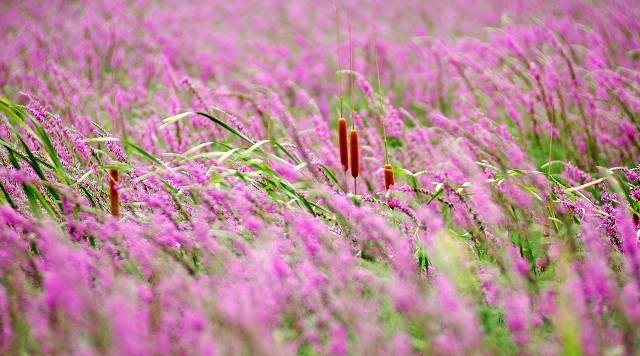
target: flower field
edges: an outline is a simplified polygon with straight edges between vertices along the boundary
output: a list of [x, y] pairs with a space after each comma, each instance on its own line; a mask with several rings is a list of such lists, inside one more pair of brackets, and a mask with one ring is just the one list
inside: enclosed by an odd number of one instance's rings
[[5, 0], [0, 7], [0, 354], [149, 355], [153, 354], [204, 355], [412, 355], [640, 355], [640, 4], [635, 0], [352, 1], [270, 0], [221, 1], [133, 0], [52, 1]]

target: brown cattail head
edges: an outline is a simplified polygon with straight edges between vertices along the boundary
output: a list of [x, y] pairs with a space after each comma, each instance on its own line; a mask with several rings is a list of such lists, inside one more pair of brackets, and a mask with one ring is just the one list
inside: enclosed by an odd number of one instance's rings
[[120, 206], [119, 198], [119, 194], [116, 188], [116, 184], [118, 183], [119, 179], [119, 174], [118, 170], [110, 169], [109, 172], [109, 186], [110, 202], [111, 214], [114, 216], [119, 217], [120, 213], [119, 212], [119, 204]]
[[340, 118], [338, 121], [338, 132], [340, 155], [340, 160], [344, 171], [346, 172], [349, 168], [348, 148], [347, 137], [347, 122], [345, 118]]
[[385, 188], [388, 190], [390, 186], [395, 184], [394, 176], [394, 172], [391, 170], [393, 169], [391, 165], [387, 163], [384, 167], [384, 174]]
[[350, 139], [349, 141], [350, 145], [351, 167], [351, 174], [353, 178], [357, 178], [359, 174], [359, 162], [360, 160], [359, 139], [357, 130], [353, 129], [350, 133]]

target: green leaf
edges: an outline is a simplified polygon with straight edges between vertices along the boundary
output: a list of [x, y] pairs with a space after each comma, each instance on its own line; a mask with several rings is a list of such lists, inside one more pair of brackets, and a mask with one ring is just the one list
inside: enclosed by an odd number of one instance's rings
[[42, 214], [42, 210], [38, 202], [42, 205], [47, 212], [55, 221], [56, 215], [54, 210], [38, 190], [36, 186], [33, 183], [23, 184], [24, 190], [29, 202], [32, 211], [37, 218], [41, 219], [43, 215]]
[[218, 160], [219, 163], [222, 163], [232, 155], [239, 150], [239, 148], [235, 148], [230, 150], [221, 156]]
[[90, 170], [86, 172], [73, 184], [78, 184], [82, 182], [93, 173], [93, 170]]
[[565, 163], [565, 162], [557, 160], [555, 160], [544, 164], [544, 165], [541, 166], [541, 170], [542, 169], [554, 164], [560, 164], [564, 165]]
[[435, 199], [444, 192], [444, 190], [443, 188], [439, 188], [435, 193], [429, 200], [426, 204], [427, 205], [428, 205]]
[[[10, 152], [10, 161], [13, 154], [13, 158], [15, 162], [12, 161], [12, 163], [16, 169], [19, 169], [19, 166], [16, 166], [17, 162], [15, 159], [16, 156], [25, 162], [31, 165], [29, 158], [20, 152], [15, 148], [14, 149], [13, 145], [1, 138], [0, 139], [0, 145], [2, 145], [6, 147]], [[53, 169], [51, 165], [44, 161], [37, 158], [36, 157], [36, 162], [39, 162], [39, 164], [46, 167], [46, 168]]]
[[122, 141], [125, 145], [130, 147], [137, 151], [144, 156], [148, 158], [154, 162], [166, 168], [167, 166], [166, 164], [139, 146], [126, 140]]
[[64, 168], [58, 155], [57, 150], [53, 146], [46, 132], [42, 126], [34, 121], [33, 122], [44, 143], [44, 145], [49, 154], [50, 159], [51, 159], [59, 178], [67, 185], [71, 184], [72, 178], [68, 174]]
[[274, 140], [272, 140], [273, 144], [283, 151], [288, 157], [294, 161], [297, 166], [300, 162], [284, 147], [278, 142]]
[[306, 164], [308, 163], [302, 163], [298, 165], [292, 170], [296, 171], [300, 170], [308, 165]]
[[131, 172], [135, 170], [133, 167], [126, 165], [118, 165], [112, 164], [114, 165], [102, 165], [98, 167], [99, 169], [104, 170], [108, 170], [112, 169], [123, 172]]
[[[35, 157], [32, 152], [26, 144], [21, 138], [20, 140], [29, 158], [27, 161], [32, 167], [38, 176], [44, 181], [48, 181], [45, 175], [39, 166], [38, 161]], [[49, 186], [47, 188], [50, 194], [55, 200], [60, 202], [60, 207], [62, 209], [61, 200], [56, 190]], [[37, 190], [36, 188], [36, 193], [41, 194]]]
[[207, 142], [198, 145], [190, 149], [183, 154], [184, 156], [188, 156], [188, 155], [209, 145], [214, 146], [218, 145], [218, 143], [216, 142]]
[[626, 185], [622, 177], [620, 176], [616, 176], [616, 179], [619, 186], [633, 210], [638, 210], [638, 206], [634, 199], [630, 196], [630, 191]]
[[223, 121], [213, 116], [203, 112], [197, 112], [196, 114], [203, 116], [208, 118], [215, 123], [223, 127], [235, 135], [252, 144], [252, 146], [255, 142], [245, 135], [229, 125]]
[[20, 137], [20, 141], [22, 144], [24, 149], [27, 154], [29, 159], [27, 161], [32, 167], [40, 179], [45, 180], [46, 180], [46, 177], [40, 167], [35, 157], [32, 152], [23, 140]]
[[38, 204], [38, 200], [33, 191], [34, 190], [36, 190], [33, 184], [23, 184], [23, 188], [27, 197], [30, 207], [31, 212], [33, 213], [36, 218], [41, 219], [43, 215], [42, 214], [42, 210], [40, 206]]
[[31, 135], [35, 138], [35, 137], [39, 136], [26, 124], [25, 118], [30, 118], [32, 121], [37, 123], [24, 109], [24, 108], [12, 102], [8, 99], [0, 96], [1, 100], [0, 101], [0, 109], [5, 113], [7, 117], [11, 122], [9, 125], [10, 129], [17, 135], [15, 136], [20, 136], [13, 126], [20, 126], [24, 129]]
[[327, 174], [335, 184], [339, 184], [337, 178], [330, 169], [323, 164], [320, 164], [321, 167]]
[[81, 186], [80, 188], [83, 192], [85, 195], [89, 200], [92, 206], [92, 207], [96, 208], [97, 206], [92, 196], [86, 188], [87, 187]]
[[0, 182], [0, 187], [2, 191], [3, 192], [7, 202], [8, 202], [13, 209], [17, 209], [17, 208], [10, 195], [7, 190], [6, 190], [4, 185]]
[[178, 114], [170, 117], [163, 120], [163, 124], [160, 127], [161, 129], [179, 120], [192, 114], [194, 114], [194, 112], [186, 112], [184, 113]]
[[214, 151], [216, 152], [208, 152], [202, 153], [188, 157], [187, 160], [193, 160], [201, 158], [208, 158], [222, 156], [228, 152], [218, 151]]
[[36, 197], [40, 202], [47, 212], [54, 220], [56, 219], [56, 215], [53, 209], [43, 196], [36, 188], [31, 182], [29, 185], [33, 186], [33, 192]]
[[261, 140], [253, 145], [248, 149], [246, 150], [245, 154], [249, 155], [251, 153], [257, 149], [261, 146], [271, 141], [269, 140]]
[[84, 139], [81, 141], [90, 143], [95, 142], [102, 142], [119, 141], [119, 139], [114, 137], [98, 137], [94, 138], [90, 138]]
[[422, 201], [420, 193], [418, 189], [419, 189], [419, 186], [418, 181], [415, 175], [412, 175], [411, 178], [412, 184], [415, 190], [416, 199], [418, 200], [418, 204], [422, 204]]
[[18, 170], [21, 169], [20, 165], [16, 158], [15, 159], [14, 151], [8, 147], [6, 147], [9, 154], [9, 158], [14, 168]]

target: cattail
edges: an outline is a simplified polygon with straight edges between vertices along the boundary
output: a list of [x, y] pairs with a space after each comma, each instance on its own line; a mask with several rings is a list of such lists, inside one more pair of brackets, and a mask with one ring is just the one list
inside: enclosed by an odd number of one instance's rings
[[395, 184], [394, 176], [394, 172], [391, 170], [393, 169], [391, 165], [387, 163], [384, 167], [384, 174], [385, 188], [388, 190], [390, 186]]
[[110, 169], [109, 172], [109, 186], [110, 202], [111, 214], [114, 216], [119, 217], [120, 213], [119, 212], [119, 194], [116, 188], [116, 184], [118, 183], [119, 179], [119, 174], [118, 170]]
[[347, 143], [347, 122], [345, 118], [340, 118], [338, 121], [338, 132], [340, 155], [340, 160], [344, 171], [346, 172], [349, 168], [349, 163]]
[[359, 173], [359, 161], [360, 157], [359, 146], [359, 139], [357, 130], [352, 129], [350, 133], [350, 142], [351, 168], [351, 174], [354, 179], [358, 177]]

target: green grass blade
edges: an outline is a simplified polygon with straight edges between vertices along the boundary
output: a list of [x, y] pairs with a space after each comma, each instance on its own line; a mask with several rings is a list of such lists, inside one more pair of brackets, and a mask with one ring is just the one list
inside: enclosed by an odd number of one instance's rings
[[278, 142], [274, 140], [272, 140], [273, 144], [283, 151], [288, 157], [294, 161], [297, 166], [300, 162], [284, 147]]
[[194, 112], [187, 112], [179, 114], [170, 117], [163, 120], [163, 124], [159, 127], [162, 128], [163, 128], [182, 119], [183, 118], [188, 116], [192, 114], [194, 114]]
[[52, 162], [55, 169], [58, 174], [59, 178], [67, 185], [72, 184], [72, 180], [64, 168], [58, 155], [57, 151], [53, 146], [44, 128], [33, 120], [33, 122], [42, 140]]
[[252, 145], [256, 143], [255, 142], [245, 135], [229, 125], [223, 121], [213, 116], [203, 112], [197, 112], [197, 114], [208, 118], [215, 123], [223, 127], [235, 135], [252, 144]]
[[333, 172], [327, 167], [323, 164], [320, 164], [320, 167], [324, 170], [334, 183], [339, 185], [338, 179], [337, 178]]
[[122, 143], [132, 148], [144, 156], [148, 158], [154, 162], [164, 167], [167, 167], [167, 165], [141, 147], [137, 145], [126, 140], [123, 140]]
[[12, 208], [17, 210], [17, 207], [14, 202], [10, 195], [3, 184], [0, 181], [0, 188], [2, 191], [6, 199], [6, 201]]

